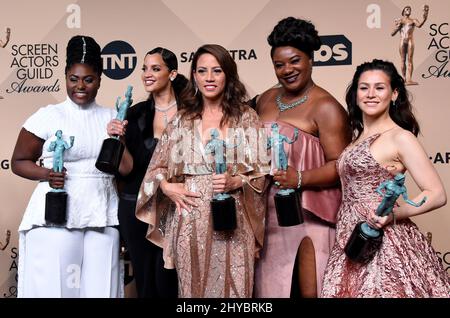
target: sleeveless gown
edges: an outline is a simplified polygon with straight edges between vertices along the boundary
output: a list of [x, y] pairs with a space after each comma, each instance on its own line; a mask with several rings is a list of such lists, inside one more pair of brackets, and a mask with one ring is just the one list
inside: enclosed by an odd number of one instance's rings
[[365, 264], [354, 263], [348, 260], [344, 252], [344, 247], [356, 224], [361, 221], [365, 221], [369, 213], [377, 208], [383, 197], [374, 192], [381, 182], [392, 179], [392, 175], [375, 160], [370, 152], [370, 145], [377, 139], [380, 133], [370, 137], [353, 147], [348, 147], [341, 155], [337, 163], [342, 185], [343, 194], [342, 204], [338, 213], [336, 228], [336, 242], [332, 250], [325, 273], [321, 297], [367, 297], [371, 298], [388, 297], [450, 297], [449, 277], [443, 268], [436, 253], [415, 224], [409, 218], [398, 221], [396, 225], [389, 225], [385, 227], [383, 241], [380, 249], [369, 263]]

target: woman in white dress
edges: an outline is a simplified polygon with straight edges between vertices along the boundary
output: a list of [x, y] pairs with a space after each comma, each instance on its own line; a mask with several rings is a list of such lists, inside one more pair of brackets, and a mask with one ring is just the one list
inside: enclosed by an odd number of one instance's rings
[[[19, 134], [12, 158], [12, 171], [22, 177], [39, 182], [31, 197], [19, 228], [18, 297], [119, 297], [119, 239], [117, 211], [118, 200], [113, 176], [101, 172], [95, 168], [95, 162], [101, 147], [102, 141], [107, 137], [106, 128], [107, 124], [115, 115], [115, 110], [100, 106], [94, 101], [101, 83], [102, 63], [99, 46], [93, 38], [86, 36], [74, 36], [67, 45], [66, 78], [67, 97], [64, 102], [43, 107], [27, 119]], [[62, 224], [54, 224], [45, 220], [46, 193], [54, 189], [64, 189], [67, 193], [66, 222]], [[56, 140], [55, 133], [62, 130], [61, 138], [69, 144], [63, 152], [64, 167], [62, 172], [56, 172], [52, 170], [53, 155], [51, 143]], [[119, 169], [122, 174], [129, 172], [133, 160], [126, 149]], [[43, 159], [43, 167], [35, 163], [39, 158]], [[123, 135], [126, 121], [122, 130], [114, 133]]]

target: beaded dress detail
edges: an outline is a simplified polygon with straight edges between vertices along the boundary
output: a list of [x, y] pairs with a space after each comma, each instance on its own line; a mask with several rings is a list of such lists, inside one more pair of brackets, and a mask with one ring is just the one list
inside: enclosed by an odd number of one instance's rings
[[336, 235], [336, 242], [331, 252], [323, 282], [322, 297], [446, 297], [450, 297], [450, 285], [449, 278], [442, 266], [436, 253], [414, 222], [409, 219], [399, 220], [395, 226], [390, 224], [384, 228], [384, 235], [381, 248], [370, 262], [365, 264], [355, 263], [349, 260], [344, 253], [344, 247], [357, 223], [366, 220], [368, 214], [376, 209], [383, 198], [374, 191], [380, 183], [392, 178], [392, 175], [375, 160], [370, 152], [370, 145], [377, 139], [380, 134], [375, 134], [355, 146], [349, 146], [341, 155], [337, 163], [343, 191], [342, 204], [337, 216]]

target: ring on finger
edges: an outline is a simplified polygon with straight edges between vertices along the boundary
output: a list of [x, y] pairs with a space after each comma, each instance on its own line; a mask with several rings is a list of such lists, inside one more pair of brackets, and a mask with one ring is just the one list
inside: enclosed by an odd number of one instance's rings
[[276, 180], [275, 184], [278, 188], [280, 185], [281, 184], [277, 181]]

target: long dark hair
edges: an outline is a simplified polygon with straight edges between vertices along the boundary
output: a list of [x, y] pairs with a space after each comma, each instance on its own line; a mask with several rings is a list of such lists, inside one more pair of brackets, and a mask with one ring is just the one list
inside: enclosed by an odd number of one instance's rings
[[373, 70], [379, 70], [384, 72], [390, 79], [390, 84], [392, 91], [397, 90], [398, 96], [395, 104], [391, 103], [389, 110], [389, 115], [394, 122], [401, 127], [411, 132], [416, 136], [420, 133], [420, 127], [412, 111], [412, 107], [409, 94], [405, 86], [405, 81], [400, 75], [392, 62], [375, 59], [373, 61], [364, 63], [358, 66], [351, 82], [346, 91], [346, 102], [351, 126], [355, 139], [359, 137], [363, 130], [362, 113], [361, 109], [357, 106], [357, 95], [358, 83], [362, 73]]
[[182, 105], [182, 117], [192, 119], [201, 118], [204, 106], [202, 96], [196, 89], [194, 82], [194, 73], [196, 70], [199, 57], [204, 54], [211, 54], [216, 58], [225, 75], [226, 80], [222, 105], [224, 115], [221, 120], [220, 125], [222, 126], [230, 120], [238, 120], [242, 113], [247, 96], [247, 92], [245, 86], [240, 82], [237, 70], [237, 65], [226, 49], [219, 45], [213, 44], [207, 44], [200, 47], [195, 53], [191, 64], [190, 77], [189, 83], [182, 95], [183, 102]]
[[[176, 55], [170, 50], [166, 48], [161, 47], [157, 47], [147, 52], [145, 56], [155, 54], [160, 54], [164, 62], [168, 68], [170, 72], [174, 70], [178, 70], [178, 61]], [[174, 93], [176, 101], [178, 106], [180, 106], [182, 102], [180, 97], [182, 92], [186, 86], [188, 82], [187, 78], [183, 75], [177, 72], [177, 75], [173, 81], [171, 81], [172, 88], [174, 89]], [[150, 94], [148, 100], [153, 101], [152, 93]]]

